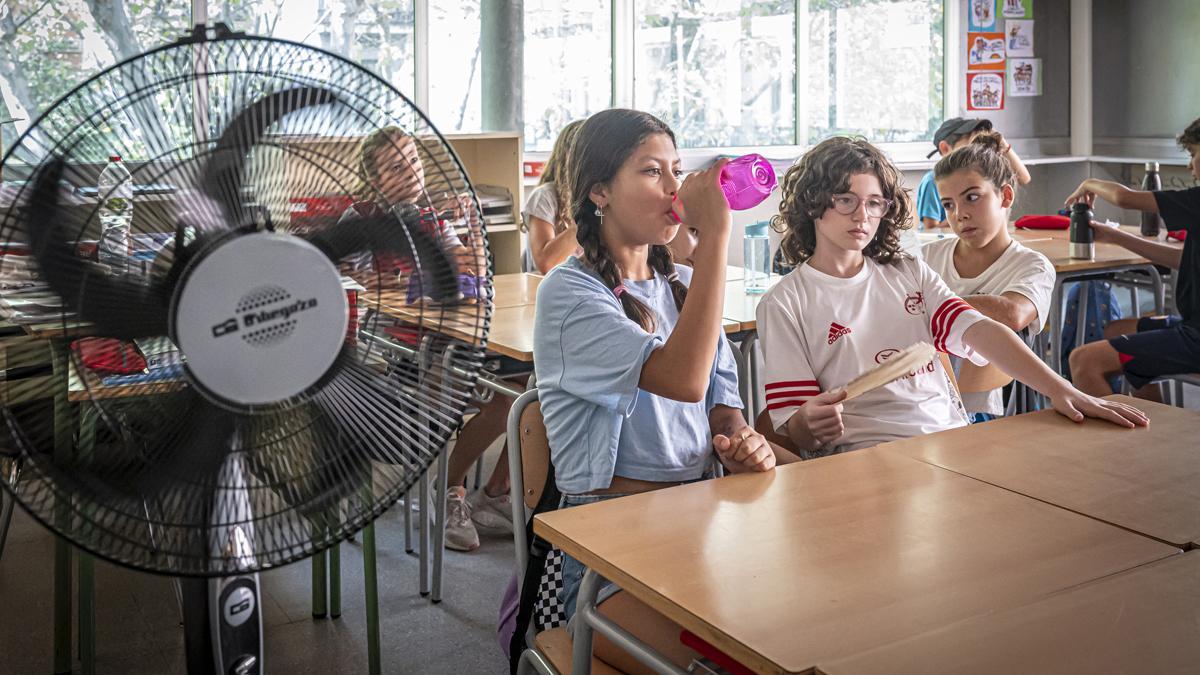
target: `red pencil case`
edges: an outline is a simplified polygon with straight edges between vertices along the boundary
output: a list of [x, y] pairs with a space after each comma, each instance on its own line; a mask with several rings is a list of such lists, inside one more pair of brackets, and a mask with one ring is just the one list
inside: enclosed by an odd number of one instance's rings
[[111, 338], [85, 337], [71, 342], [71, 349], [77, 353], [83, 365], [94, 372], [108, 374], [131, 374], [145, 371], [147, 364], [137, 347], [131, 343]]
[[1018, 219], [1015, 223], [1015, 227], [1021, 229], [1048, 230], [1065, 230], [1069, 229], [1070, 223], [1069, 217], [1058, 215], [1026, 215]]

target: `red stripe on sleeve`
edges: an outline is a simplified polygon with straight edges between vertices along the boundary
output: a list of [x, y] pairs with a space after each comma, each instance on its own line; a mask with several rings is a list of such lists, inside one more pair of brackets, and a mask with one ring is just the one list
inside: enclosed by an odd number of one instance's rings
[[791, 407], [802, 407], [809, 399], [807, 398], [803, 398], [801, 399], [791, 399], [773, 402], [768, 404], [767, 409], [772, 410], [781, 409]]
[[784, 388], [807, 387], [819, 387], [819, 383], [814, 380], [801, 380], [797, 381], [783, 381], [765, 384], [765, 389], [768, 390]]

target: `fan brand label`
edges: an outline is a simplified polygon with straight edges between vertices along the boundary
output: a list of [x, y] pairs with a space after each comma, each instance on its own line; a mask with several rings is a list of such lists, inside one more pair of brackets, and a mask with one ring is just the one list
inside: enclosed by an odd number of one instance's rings
[[263, 345], [279, 342], [290, 334], [295, 322], [292, 316], [314, 308], [319, 304], [317, 298], [301, 299], [292, 300], [290, 292], [276, 286], [264, 286], [252, 290], [240, 299], [236, 308], [237, 314], [211, 327], [213, 338], [219, 338], [233, 333], [244, 332], [243, 338], [252, 344]]
[[317, 303], [317, 298], [311, 298], [307, 300], [299, 300], [286, 306], [270, 310], [265, 310], [255, 313], [250, 313], [243, 315], [243, 323], [244, 327], [248, 328], [257, 324], [260, 325], [278, 319], [287, 319], [293, 314], [316, 307]]

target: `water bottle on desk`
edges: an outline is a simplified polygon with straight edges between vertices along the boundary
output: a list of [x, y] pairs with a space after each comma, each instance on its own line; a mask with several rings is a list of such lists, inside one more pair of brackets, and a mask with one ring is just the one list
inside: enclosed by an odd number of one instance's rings
[[1087, 202], [1079, 201], [1074, 203], [1071, 210], [1069, 230], [1069, 255], [1071, 259], [1090, 260], [1094, 259], [1095, 252], [1094, 241], [1094, 233], [1090, 224], [1093, 217], [1093, 212]]
[[133, 212], [133, 185], [131, 177], [123, 164], [119, 155], [109, 156], [109, 162], [100, 174], [97, 183], [98, 197], [100, 201], [99, 214], [101, 229], [97, 253], [98, 262], [106, 264], [116, 273], [125, 273], [128, 268], [131, 249], [131, 228]]
[[[1145, 191], [1160, 191], [1162, 186], [1158, 162], [1145, 162], [1145, 175], [1140, 188]], [[1158, 214], [1144, 211], [1141, 214], [1141, 234], [1146, 237], [1157, 237], [1163, 226], [1161, 218]]]
[[768, 221], [760, 221], [746, 226], [744, 241], [744, 287], [746, 293], [759, 294], [767, 291], [771, 268], [771, 251], [768, 230]]

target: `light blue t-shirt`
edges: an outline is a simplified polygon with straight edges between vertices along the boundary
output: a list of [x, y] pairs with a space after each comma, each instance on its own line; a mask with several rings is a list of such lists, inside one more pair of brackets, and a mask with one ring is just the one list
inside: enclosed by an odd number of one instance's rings
[[[642, 480], [668, 482], [700, 479], [712, 455], [708, 414], [717, 404], [741, 409], [735, 362], [726, 339], [721, 335], [705, 401], [693, 403], [674, 401], [638, 389], [642, 366], [653, 350], [663, 345], [679, 319], [668, 281], [660, 274], [647, 281], [624, 281], [627, 291], [650, 307], [657, 319], [656, 331], [650, 334], [626, 316], [612, 291], [576, 258], [570, 258], [547, 275], [538, 288], [534, 342], [535, 374], [557, 482], [562, 493], [578, 494], [608, 487], [614, 475]], [[690, 284], [692, 270], [684, 266], [676, 266], [682, 283]]]
[[920, 224], [922, 218], [931, 218], [939, 222], [945, 221], [946, 213], [940, 202], [940, 197], [934, 179], [934, 173], [931, 169], [922, 179], [917, 190], [916, 206], [917, 218], [917, 223]]

